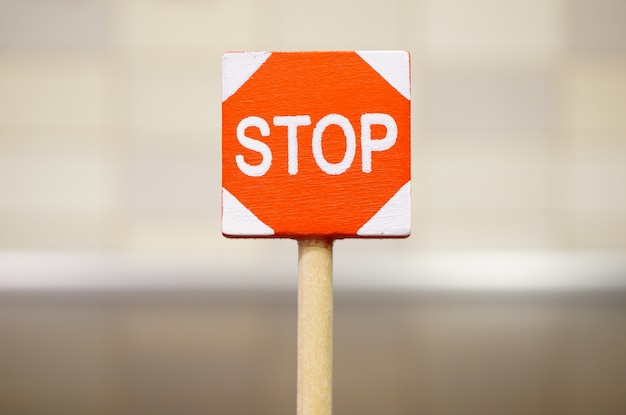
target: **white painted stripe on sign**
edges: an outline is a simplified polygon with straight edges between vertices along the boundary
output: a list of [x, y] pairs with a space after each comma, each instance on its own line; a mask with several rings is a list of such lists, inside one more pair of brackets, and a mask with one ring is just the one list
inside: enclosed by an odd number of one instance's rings
[[410, 100], [410, 75], [409, 54], [405, 51], [357, 51], [356, 53], [364, 60], [392, 86], [406, 98]]
[[271, 56], [271, 52], [233, 52], [222, 55], [222, 103], [235, 93], [263, 64]]
[[410, 233], [411, 190], [410, 181], [403, 185], [400, 189], [374, 216], [357, 231], [357, 235], [362, 236], [408, 236]]
[[259, 219], [233, 195], [224, 188], [222, 188], [222, 232], [227, 235], [236, 236], [269, 236], [274, 234], [274, 230], [268, 226]]

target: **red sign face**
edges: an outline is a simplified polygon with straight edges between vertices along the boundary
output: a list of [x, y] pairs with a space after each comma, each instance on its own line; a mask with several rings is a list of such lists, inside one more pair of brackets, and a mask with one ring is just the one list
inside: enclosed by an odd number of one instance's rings
[[238, 237], [342, 238], [349, 237], [404, 237], [410, 234], [410, 82], [408, 53], [399, 51], [375, 52], [246, 52], [224, 54], [223, 60], [222, 149], [222, 231], [225, 236]]

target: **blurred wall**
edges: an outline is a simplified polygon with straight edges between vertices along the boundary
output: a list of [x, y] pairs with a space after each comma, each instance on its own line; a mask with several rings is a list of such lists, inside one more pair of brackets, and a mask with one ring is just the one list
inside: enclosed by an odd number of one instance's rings
[[[371, 244], [378, 250], [607, 250], [624, 252], [626, 240], [626, 5], [622, 0], [545, 0], [513, 1], [409, 0], [365, 1], [143, 0], [123, 1], [85, 0], [6, 0], [0, 3], [0, 249], [93, 250], [202, 258], [208, 250], [232, 258], [241, 248], [272, 255], [284, 242], [224, 241], [219, 232], [220, 196], [220, 54], [232, 50], [355, 49], [408, 49], [412, 55], [413, 103], [413, 236], [407, 241]], [[345, 241], [345, 249], [368, 249], [365, 244]]]

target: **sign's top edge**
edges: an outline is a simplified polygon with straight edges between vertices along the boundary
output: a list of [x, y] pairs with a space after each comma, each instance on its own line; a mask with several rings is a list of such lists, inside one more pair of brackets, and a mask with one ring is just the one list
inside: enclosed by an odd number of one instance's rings
[[389, 50], [383, 49], [379, 50], [279, 50], [273, 51], [267, 50], [263, 50], [245, 51], [241, 50], [227, 51], [222, 54], [224, 56], [234, 54], [265, 54], [269, 53], [273, 54], [304, 53], [360, 53], [364, 52], [373, 53], [405, 53], [410, 55], [410, 51], [397, 49], [391, 49]]

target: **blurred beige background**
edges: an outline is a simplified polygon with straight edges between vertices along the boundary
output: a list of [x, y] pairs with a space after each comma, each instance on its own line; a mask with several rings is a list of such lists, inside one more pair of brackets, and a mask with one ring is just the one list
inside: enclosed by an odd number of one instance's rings
[[413, 235], [405, 241], [337, 241], [335, 248], [336, 314], [336, 412], [367, 414], [626, 414], [626, 2], [619, 0], [388, 0], [384, 1], [190, 0], [0, 0], [0, 414], [291, 413], [295, 410], [295, 242], [283, 240], [225, 240], [220, 233], [220, 58], [230, 50], [403, 49], [411, 51], [413, 94]]

